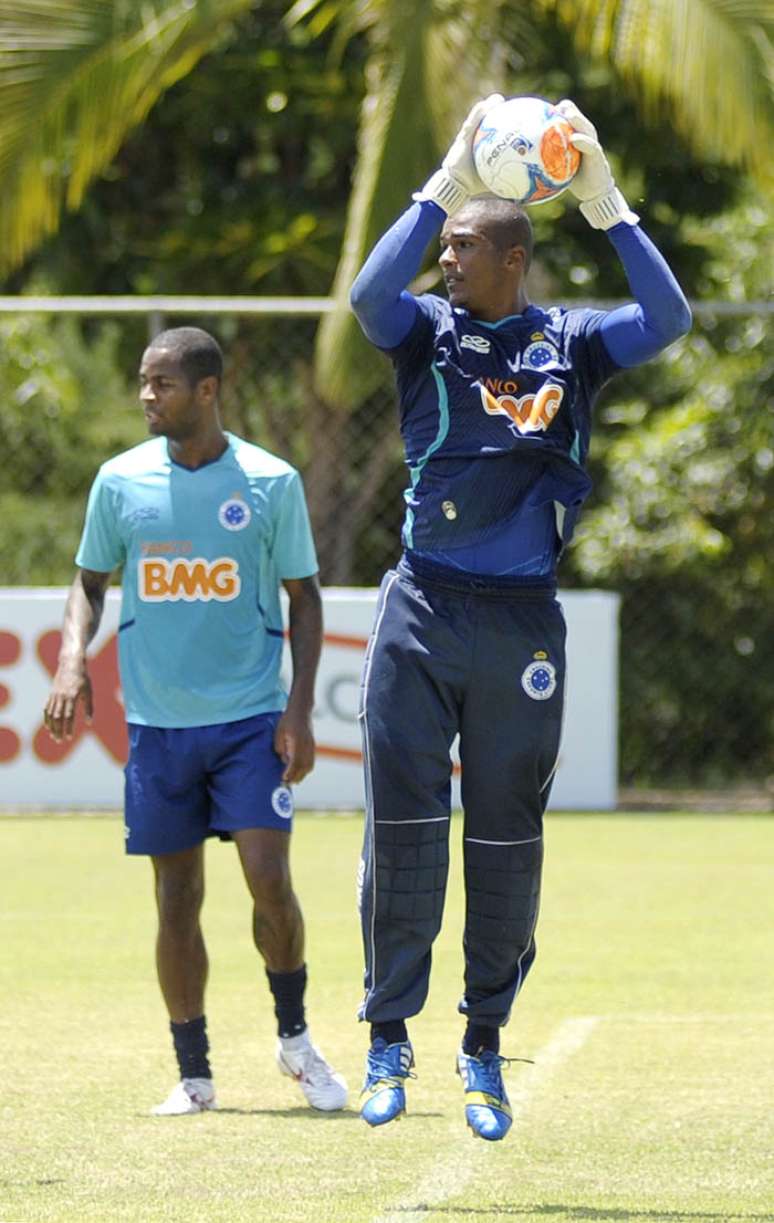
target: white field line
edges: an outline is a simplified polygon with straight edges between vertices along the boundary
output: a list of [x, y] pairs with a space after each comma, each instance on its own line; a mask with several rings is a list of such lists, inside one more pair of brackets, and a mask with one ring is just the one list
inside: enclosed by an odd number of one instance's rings
[[[434, 1207], [459, 1194], [479, 1170], [479, 1161], [462, 1155], [462, 1142], [468, 1145], [472, 1140], [465, 1127], [460, 1096], [460, 1115], [456, 1125], [460, 1138], [459, 1142], [449, 1144], [447, 1157], [434, 1163], [433, 1170], [417, 1183], [416, 1187], [387, 1213], [374, 1218], [373, 1223], [409, 1223], [426, 1217], [428, 1207]], [[527, 1110], [533, 1096], [543, 1089], [568, 1060], [581, 1049], [601, 1019], [598, 1015], [566, 1019], [547, 1043], [536, 1055], [534, 1067], [522, 1067], [519, 1086], [509, 1093], [515, 1125]]]
[[774, 1011], [746, 1011], [744, 1012], [698, 1012], [680, 1013], [658, 1012], [624, 1012], [610, 1013], [599, 1017], [602, 1022], [618, 1024], [639, 1023], [653, 1025], [705, 1024], [735, 1022], [754, 1023], [769, 1023], [774, 1021]]

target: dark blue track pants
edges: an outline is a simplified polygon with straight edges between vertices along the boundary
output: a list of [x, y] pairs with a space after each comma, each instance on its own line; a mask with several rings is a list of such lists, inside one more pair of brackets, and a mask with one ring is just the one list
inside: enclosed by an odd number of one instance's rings
[[450, 747], [457, 733], [460, 737], [465, 892], [464, 995], [458, 1008], [472, 1020], [490, 1026], [503, 1026], [534, 957], [542, 859], [542, 822], [559, 748], [564, 694], [564, 618], [552, 590], [459, 581], [452, 577], [411, 573], [402, 565], [384, 577], [363, 672], [360, 713], [366, 778], [366, 824], [360, 880], [366, 990], [359, 1017], [373, 1023], [408, 1018], [421, 1010], [428, 993], [432, 944], [440, 928], [448, 874], [451, 777]]

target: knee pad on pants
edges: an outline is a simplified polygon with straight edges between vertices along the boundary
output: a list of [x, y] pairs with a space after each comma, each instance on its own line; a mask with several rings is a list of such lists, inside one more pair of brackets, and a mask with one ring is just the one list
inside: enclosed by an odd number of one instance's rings
[[539, 901], [543, 850], [542, 839], [519, 845], [491, 845], [465, 841], [465, 872], [467, 903], [466, 933], [488, 940], [525, 945], [530, 940], [535, 925]]
[[449, 861], [448, 836], [448, 820], [398, 824], [376, 823], [374, 827], [375, 862], [375, 917], [401, 920], [428, 919], [439, 920], [443, 909]]

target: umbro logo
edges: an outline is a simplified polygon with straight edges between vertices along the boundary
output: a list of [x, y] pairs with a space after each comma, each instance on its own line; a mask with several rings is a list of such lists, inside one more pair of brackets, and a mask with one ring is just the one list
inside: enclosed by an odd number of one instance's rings
[[491, 342], [487, 338], [477, 335], [463, 334], [460, 341], [461, 348], [467, 348], [480, 353], [486, 354], [490, 352], [491, 348]]

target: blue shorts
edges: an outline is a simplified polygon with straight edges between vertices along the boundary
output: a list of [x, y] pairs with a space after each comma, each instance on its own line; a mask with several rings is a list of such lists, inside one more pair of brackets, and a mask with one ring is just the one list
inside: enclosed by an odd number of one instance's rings
[[183, 850], [198, 845], [208, 836], [217, 835], [226, 840], [234, 830], [259, 827], [290, 831], [294, 806], [291, 789], [281, 781], [284, 765], [273, 746], [274, 733], [280, 714], [271, 712], [232, 722], [201, 727], [168, 729], [129, 723], [129, 758], [125, 770], [126, 853], [156, 855]]

